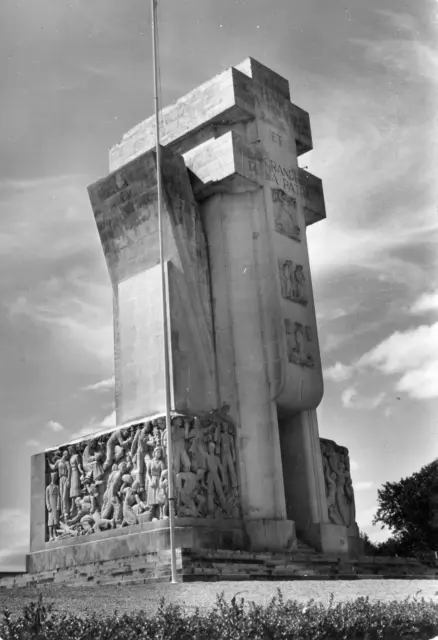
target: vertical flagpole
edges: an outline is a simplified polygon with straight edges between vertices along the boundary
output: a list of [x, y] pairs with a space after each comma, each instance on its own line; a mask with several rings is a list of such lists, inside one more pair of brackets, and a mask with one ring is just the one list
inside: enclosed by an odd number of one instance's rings
[[164, 362], [165, 384], [165, 404], [166, 416], [168, 467], [169, 524], [171, 559], [171, 583], [177, 583], [175, 539], [174, 530], [175, 509], [174, 504], [173, 459], [170, 407], [171, 403], [168, 328], [166, 286], [162, 221], [162, 184], [159, 118], [158, 73], [157, 30], [157, 0], [151, 0], [153, 43], [154, 94], [156, 130], [157, 213], [158, 217], [158, 226], [161, 279], [161, 288], [164, 338]]

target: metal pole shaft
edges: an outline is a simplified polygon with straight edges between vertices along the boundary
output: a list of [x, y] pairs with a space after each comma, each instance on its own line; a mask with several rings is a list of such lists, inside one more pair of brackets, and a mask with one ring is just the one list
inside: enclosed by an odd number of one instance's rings
[[165, 401], [167, 439], [169, 519], [170, 545], [171, 555], [171, 580], [173, 584], [177, 582], [175, 541], [174, 528], [175, 511], [174, 504], [173, 459], [170, 406], [171, 402], [170, 383], [169, 348], [166, 283], [162, 215], [162, 183], [159, 114], [157, 31], [157, 21], [156, 14], [157, 0], [151, 0], [152, 18], [153, 46], [154, 92], [154, 98], [156, 129], [156, 142], [157, 204], [159, 247], [161, 274], [161, 287], [163, 322], [164, 342]]

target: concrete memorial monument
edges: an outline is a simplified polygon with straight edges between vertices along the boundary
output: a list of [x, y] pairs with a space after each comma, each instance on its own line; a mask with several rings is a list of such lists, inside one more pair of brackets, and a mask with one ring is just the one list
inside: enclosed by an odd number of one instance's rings
[[31, 547], [27, 565], [30, 572], [99, 562], [169, 548], [167, 479], [172, 472], [176, 490], [176, 547], [288, 552], [296, 547], [297, 537], [319, 551], [352, 554], [357, 550], [358, 538], [347, 450], [319, 437], [316, 410], [323, 396], [323, 383], [306, 234], [306, 227], [326, 218], [321, 180], [298, 167], [297, 157], [313, 148], [308, 114], [291, 102], [288, 81], [251, 58], [217, 76], [161, 111], [164, 242], [170, 349], [173, 469], [167, 469], [163, 337], [157, 217], [157, 175], [154, 117], [137, 125], [110, 152], [110, 174], [89, 187], [90, 199], [112, 283], [114, 298], [115, 382], [117, 428], [32, 457]]

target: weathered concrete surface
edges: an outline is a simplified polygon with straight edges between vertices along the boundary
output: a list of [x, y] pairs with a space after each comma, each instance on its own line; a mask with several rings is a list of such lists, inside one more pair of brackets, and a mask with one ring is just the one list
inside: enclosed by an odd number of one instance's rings
[[[335, 591], [344, 580], [361, 580], [353, 586], [345, 582], [345, 597], [358, 596], [364, 585], [364, 580], [373, 585], [373, 591], [362, 595], [380, 599], [394, 599], [396, 590], [405, 589], [403, 579], [416, 586], [412, 593], [429, 588], [425, 580], [437, 581], [438, 567], [436, 561], [424, 562], [414, 558], [369, 557], [361, 556], [354, 560], [341, 559], [337, 554], [319, 554], [299, 543], [290, 553], [266, 553], [259, 552], [176, 549], [178, 580], [183, 582], [230, 581], [253, 581], [244, 586], [254, 589], [254, 580], [273, 581], [282, 580], [282, 592], [294, 580], [304, 581], [295, 595], [305, 600], [318, 596], [316, 585], [325, 580], [330, 580], [330, 587], [325, 590], [328, 602], [331, 591]], [[132, 603], [132, 593], [127, 585], [142, 584], [142, 607], [144, 603], [144, 585], [150, 584], [153, 590], [145, 600], [149, 602], [159, 582], [170, 582], [170, 551], [160, 550], [137, 556], [132, 556], [61, 569], [50, 570], [37, 574], [23, 574], [12, 577], [0, 578], [1, 603], [14, 613], [13, 598], [21, 601], [30, 595], [23, 590], [27, 587], [42, 588], [49, 599], [55, 595], [51, 588], [55, 587], [58, 594], [62, 585], [75, 586], [90, 586], [93, 590], [93, 599], [97, 596], [108, 598], [111, 594], [103, 588], [108, 585], [123, 585], [123, 599]], [[263, 591], [265, 599], [268, 585], [264, 582]], [[70, 590], [68, 599], [76, 597], [75, 592]], [[385, 577], [385, 592], [379, 583]], [[210, 584], [208, 592], [215, 587]], [[32, 589], [32, 600], [36, 592]], [[172, 586], [173, 596], [176, 587]], [[394, 581], [388, 584], [388, 578]], [[94, 590], [99, 584], [100, 590]]]
[[47, 518], [45, 493], [46, 487], [46, 467], [45, 452], [31, 456], [31, 502], [30, 525], [30, 551], [32, 552], [44, 549]]
[[[190, 92], [175, 103], [161, 110], [160, 117], [160, 128], [162, 139], [162, 144], [181, 154], [233, 127], [254, 117], [256, 101], [260, 101], [259, 93], [253, 93], [253, 84], [247, 77], [255, 78], [263, 88], [264, 99], [269, 101], [271, 105], [295, 131], [299, 153], [303, 153], [312, 149], [312, 144], [309, 117], [307, 113], [289, 101], [288, 81], [250, 58], [240, 65], [227, 70]], [[125, 134], [121, 143], [110, 149], [110, 171], [116, 170], [134, 158], [155, 147], [155, 117], [150, 117]]]
[[[29, 573], [37, 573], [125, 558], [132, 556], [145, 556], [151, 552], [170, 550], [169, 527], [161, 521], [131, 526], [128, 534], [126, 528], [102, 532], [91, 537], [69, 538], [59, 542], [45, 543], [43, 550], [31, 553], [26, 556], [26, 568]], [[176, 547], [195, 549], [244, 549], [247, 545], [242, 522], [238, 521], [215, 522], [207, 519], [190, 519], [176, 519], [175, 533]]]
[[[159, 261], [155, 152], [149, 152], [127, 164], [123, 168], [89, 187], [89, 193], [113, 286], [114, 302], [116, 389], [117, 422], [125, 422], [164, 411], [165, 387], [163, 356], [163, 322], [161, 300], [161, 275]], [[172, 409], [199, 411], [213, 409], [216, 405], [216, 389], [212, 317], [206, 241], [184, 162], [181, 157], [163, 148], [162, 172], [164, 187], [163, 218], [164, 255], [167, 265], [169, 333], [171, 340]]]
[[306, 542], [308, 530], [320, 523], [328, 523], [328, 516], [321, 453], [315, 412], [306, 411], [296, 415], [291, 419], [280, 419], [280, 436], [283, 465], [285, 470], [284, 481], [288, 517], [294, 521], [297, 529], [297, 534]]
[[[257, 545], [265, 534], [257, 523], [269, 521], [264, 530], [276, 530], [275, 522], [284, 522], [284, 531], [292, 532], [290, 520], [323, 549], [344, 551], [344, 537], [329, 527], [315, 411], [323, 396], [323, 380], [305, 227], [326, 217], [321, 180], [298, 167], [297, 156], [313, 148], [308, 114], [291, 103], [288, 81], [251, 58], [199, 87], [161, 113], [166, 220], [165, 229], [169, 314], [171, 318], [173, 407], [192, 410], [217, 407], [228, 402], [238, 433], [237, 461], [239, 469], [243, 518]], [[160, 359], [162, 316], [147, 304], [159, 289], [155, 193], [154, 122], [153, 117], [132, 129], [110, 153], [111, 176], [91, 187], [90, 194], [115, 289], [116, 374], [117, 416], [119, 422], [162, 409], [164, 373], [147, 371], [150, 359]], [[146, 333], [159, 337], [154, 347]], [[107, 234], [104, 219], [113, 221]], [[198, 231], [193, 243], [192, 222]], [[102, 196], [103, 183], [111, 188]], [[289, 533], [280, 535], [288, 545]], [[139, 339], [137, 324], [145, 334]]]

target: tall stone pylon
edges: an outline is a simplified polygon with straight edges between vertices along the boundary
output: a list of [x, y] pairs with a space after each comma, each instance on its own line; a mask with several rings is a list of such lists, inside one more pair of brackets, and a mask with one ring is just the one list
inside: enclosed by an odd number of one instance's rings
[[[321, 180], [298, 167], [297, 158], [313, 148], [308, 114], [291, 102], [288, 81], [250, 57], [195, 89], [160, 113], [164, 202], [164, 240], [171, 361], [172, 412], [208, 412], [228, 404], [231, 417], [237, 428], [236, 452], [243, 522], [252, 548], [289, 549], [295, 544], [295, 533], [322, 551], [348, 552], [349, 530], [329, 522], [316, 411], [323, 395], [323, 382], [306, 233], [306, 227], [326, 218]], [[156, 183], [155, 120], [152, 116], [124, 135], [122, 142], [110, 150], [110, 174], [88, 188], [114, 292], [116, 411], [118, 425], [164, 411], [163, 320], [161, 306]]]

